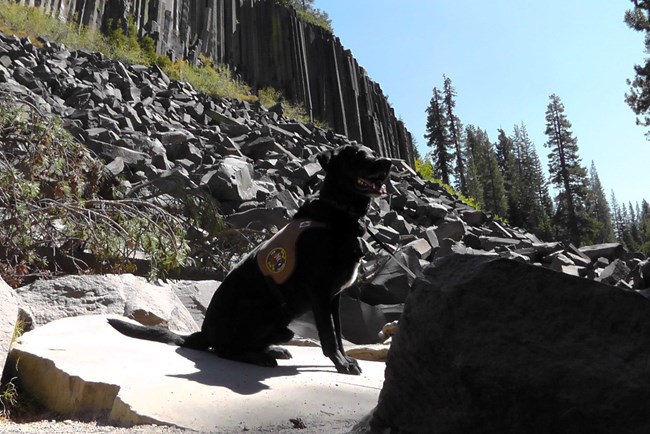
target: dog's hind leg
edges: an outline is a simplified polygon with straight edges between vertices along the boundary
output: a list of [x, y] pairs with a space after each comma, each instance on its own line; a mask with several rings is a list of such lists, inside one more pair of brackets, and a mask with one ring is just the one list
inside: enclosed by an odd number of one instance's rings
[[274, 367], [278, 366], [276, 359], [273, 355], [269, 354], [268, 350], [263, 349], [261, 350], [226, 350], [222, 349], [215, 352], [218, 356], [226, 359], [268, 367]]
[[284, 343], [290, 341], [294, 336], [294, 332], [285, 326], [274, 331], [264, 338], [264, 341], [270, 343], [265, 351], [267, 354], [275, 359], [291, 359], [292, 357], [291, 353], [286, 349], [274, 344]]
[[282, 347], [274, 345], [270, 345], [266, 350], [266, 353], [275, 359], [291, 359], [292, 357], [291, 353], [286, 349]]
[[208, 341], [204, 333], [202, 332], [196, 332], [188, 336], [187, 336], [181, 346], [187, 348], [204, 351], [210, 348], [211, 346]]

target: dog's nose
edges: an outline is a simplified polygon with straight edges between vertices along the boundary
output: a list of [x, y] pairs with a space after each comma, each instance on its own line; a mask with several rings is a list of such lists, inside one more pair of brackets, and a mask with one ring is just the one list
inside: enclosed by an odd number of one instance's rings
[[382, 172], [383, 173], [387, 176], [389, 174], [392, 164], [391, 160], [384, 158], [380, 158], [376, 163], [377, 170]]

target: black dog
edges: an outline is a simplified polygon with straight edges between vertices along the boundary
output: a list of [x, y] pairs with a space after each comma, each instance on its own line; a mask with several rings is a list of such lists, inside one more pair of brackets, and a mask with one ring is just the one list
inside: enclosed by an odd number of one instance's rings
[[360, 374], [361, 370], [356, 360], [346, 356], [342, 343], [339, 310], [340, 292], [354, 282], [362, 254], [359, 238], [365, 231], [360, 221], [367, 212], [371, 198], [385, 194], [385, 184], [392, 163], [387, 159], [374, 157], [370, 149], [355, 145], [347, 145], [318, 155], [318, 160], [327, 174], [319, 195], [301, 206], [291, 222], [270, 240], [253, 250], [228, 274], [215, 293], [207, 310], [201, 331], [187, 336], [181, 336], [161, 327], [145, 327], [113, 319], [109, 320], [110, 324], [125, 335], [202, 350], [213, 350], [219, 357], [267, 366], [277, 366], [276, 359], [292, 357], [288, 351], [275, 345], [289, 341], [294, 336], [288, 326], [291, 321], [311, 309], [315, 319], [324, 355], [330, 358], [340, 373]]

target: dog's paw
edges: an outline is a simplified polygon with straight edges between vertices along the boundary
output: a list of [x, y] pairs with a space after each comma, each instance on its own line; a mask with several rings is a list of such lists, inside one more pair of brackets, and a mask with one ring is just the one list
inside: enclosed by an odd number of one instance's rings
[[271, 346], [267, 349], [266, 354], [275, 359], [291, 359], [292, 357], [291, 353], [286, 349], [282, 347], [276, 346]]
[[354, 375], [360, 375], [362, 371], [356, 359], [351, 358], [344, 355], [340, 355], [337, 357], [332, 358], [338, 372], [343, 374]]

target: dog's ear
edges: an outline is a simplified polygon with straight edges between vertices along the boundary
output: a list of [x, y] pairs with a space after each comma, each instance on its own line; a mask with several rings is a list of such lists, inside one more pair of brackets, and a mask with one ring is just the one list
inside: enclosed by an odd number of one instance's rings
[[333, 154], [333, 152], [329, 150], [321, 153], [317, 155], [317, 160], [323, 169], [327, 172], [328, 166]]

